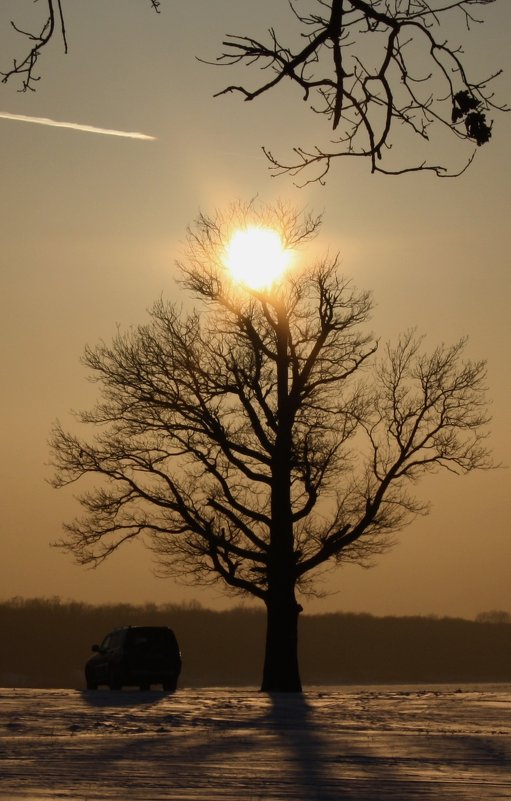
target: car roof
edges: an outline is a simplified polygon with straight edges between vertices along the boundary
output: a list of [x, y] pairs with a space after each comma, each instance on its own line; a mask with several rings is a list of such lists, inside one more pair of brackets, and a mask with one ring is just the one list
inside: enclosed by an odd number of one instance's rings
[[122, 626], [114, 629], [109, 633], [111, 634], [119, 632], [132, 630], [137, 631], [143, 630], [144, 631], [163, 631], [161, 630], [171, 631], [170, 627], [166, 626], [153, 626], [137, 625], [133, 626], [129, 625], [127, 626]]

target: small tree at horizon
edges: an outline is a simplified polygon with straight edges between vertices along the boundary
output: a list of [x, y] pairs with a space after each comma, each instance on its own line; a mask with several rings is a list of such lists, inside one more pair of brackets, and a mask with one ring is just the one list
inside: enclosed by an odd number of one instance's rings
[[96, 408], [78, 414], [79, 421], [96, 429], [89, 441], [56, 425], [52, 440], [56, 488], [65, 486], [91, 475], [102, 480], [79, 497], [85, 516], [65, 525], [66, 535], [59, 544], [83, 564], [99, 564], [128, 540], [145, 536], [164, 574], [183, 576], [196, 583], [221, 582], [235, 592], [256, 598], [266, 606], [267, 628], [262, 690], [301, 692], [297, 647], [301, 597], [312, 591], [322, 568], [348, 562], [365, 563], [392, 545], [394, 534], [427, 509], [409, 490], [423, 474], [442, 468], [461, 474], [492, 464], [485, 443], [485, 363], [463, 360], [464, 341], [422, 352], [422, 339], [410, 330], [377, 355], [377, 343], [365, 327], [371, 310], [370, 294], [356, 289], [339, 274], [337, 257], [328, 257], [289, 270], [277, 287], [256, 290], [234, 284], [225, 267], [225, 250], [233, 229], [256, 225], [278, 230], [286, 249], [300, 251], [318, 231], [320, 218], [300, 215], [282, 206], [264, 207], [251, 203], [238, 206], [226, 215], [201, 216], [188, 232], [186, 257], [180, 264], [182, 285], [199, 301], [199, 307], [188, 313], [162, 299], [152, 307], [151, 321], [85, 351], [84, 361], [101, 390]]

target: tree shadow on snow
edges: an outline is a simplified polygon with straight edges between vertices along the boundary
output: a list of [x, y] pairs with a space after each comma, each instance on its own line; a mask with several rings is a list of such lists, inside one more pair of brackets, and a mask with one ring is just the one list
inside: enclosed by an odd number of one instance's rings
[[[145, 752], [151, 765], [154, 798], [171, 797], [173, 787], [186, 787], [201, 799], [207, 797], [200, 792], [211, 787], [210, 798], [216, 798], [212, 788], [219, 784], [228, 788], [231, 780], [237, 785], [241, 780], [245, 801], [264, 801], [275, 798], [292, 798], [299, 801], [382, 801], [380, 779], [398, 789], [398, 767], [394, 762], [379, 764], [345, 738], [332, 750], [331, 735], [321, 720], [321, 711], [313, 707], [304, 694], [267, 693], [268, 704], [254, 711], [247, 707], [245, 716], [237, 710], [231, 719], [228, 704], [238, 707], [237, 699], [213, 704], [212, 716], [207, 708], [196, 708], [191, 718], [177, 705], [173, 710], [172, 695], [152, 692], [120, 691], [82, 691], [82, 698], [88, 705], [110, 711], [156, 705], [169, 698], [168, 714], [158, 717], [158, 727], [154, 729], [146, 718], [144, 729], [150, 740], [142, 738], [102, 741], [102, 762], [95, 764], [95, 779], [117, 799], [112, 780], [111, 765], [133, 767], [132, 760], [144, 762]], [[172, 731], [183, 735], [183, 741], [159, 738]], [[359, 774], [356, 781], [343, 774], [354, 766]], [[197, 737], [190, 739], [190, 723], [195, 730]], [[131, 780], [137, 783], [136, 770]], [[260, 771], [261, 760], [265, 767]], [[253, 764], [254, 752], [258, 753]]]
[[268, 697], [272, 703], [268, 713], [268, 723], [282, 741], [282, 746], [292, 767], [291, 776], [293, 780], [293, 795], [301, 801], [339, 801], [339, 792], [338, 781], [333, 777], [325, 756], [326, 749], [325, 732], [320, 730], [313, 716], [313, 711], [305, 695], [297, 694], [270, 693]]

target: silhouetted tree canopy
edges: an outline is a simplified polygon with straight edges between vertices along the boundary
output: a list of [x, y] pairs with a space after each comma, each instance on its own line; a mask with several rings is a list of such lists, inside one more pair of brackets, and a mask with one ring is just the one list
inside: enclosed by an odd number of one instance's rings
[[[474, 152], [458, 167], [450, 167], [447, 143], [440, 144], [441, 159], [431, 159], [426, 145], [438, 130], [481, 147], [491, 138], [492, 122], [487, 113], [506, 108], [495, 101], [491, 83], [501, 72], [472, 76], [462, 46], [462, 34], [481, 22], [478, 12], [496, 0], [305, 0], [289, 2], [289, 26], [283, 34], [270, 25], [266, 39], [254, 38], [247, 33], [226, 36], [221, 54], [210, 63], [260, 69], [262, 77], [251, 84], [232, 83], [217, 94], [234, 92], [251, 102], [265, 93], [279, 91], [279, 84], [289, 82], [297, 89], [297, 97], [308, 103], [312, 112], [326, 119], [332, 132], [327, 140], [321, 124], [312, 144], [291, 143], [292, 155], [286, 158], [263, 148], [274, 174], [303, 175], [303, 182], [323, 181], [333, 162], [342, 157], [362, 157], [370, 162], [372, 171], [390, 174], [426, 170], [439, 176], [458, 175], [471, 163]], [[28, 50], [3, 74], [3, 81], [19, 77], [22, 91], [33, 90], [39, 78], [35, 68], [43, 50], [54, 35], [60, 35], [67, 53], [64, 0], [44, 0], [45, 12], [39, 26], [28, 32], [11, 23], [28, 42]], [[416, 162], [406, 160], [410, 141], [416, 145]], [[156, 0], [145, 0], [159, 14], [162, 4]]]
[[67, 525], [63, 545], [83, 564], [98, 564], [130, 539], [146, 535], [164, 574], [186, 576], [193, 582], [221, 581], [233, 590], [263, 600], [269, 614], [264, 689], [300, 689], [295, 639], [299, 607], [295, 594], [314, 591], [316, 574], [329, 564], [366, 563], [393, 544], [393, 535], [427, 508], [409, 491], [422, 475], [442, 468], [461, 474], [491, 465], [485, 442], [485, 364], [464, 359], [464, 341], [424, 351], [422, 339], [410, 330], [377, 356], [377, 343], [366, 328], [372, 300], [339, 274], [336, 256], [291, 268], [277, 288], [254, 290], [234, 284], [225, 267], [225, 250], [233, 230], [255, 225], [275, 228], [296, 256], [316, 232], [321, 220], [278, 206], [270, 208], [250, 204], [234, 207], [227, 215], [201, 216], [189, 230], [186, 256], [180, 264], [182, 283], [201, 304], [187, 315], [175, 304], [161, 300], [152, 308], [151, 321], [85, 351], [84, 361], [99, 386], [101, 398], [95, 409], [78, 414], [79, 420], [97, 432], [89, 441], [57, 425], [53, 438], [57, 488], [94, 475], [102, 480], [79, 497], [86, 516]]

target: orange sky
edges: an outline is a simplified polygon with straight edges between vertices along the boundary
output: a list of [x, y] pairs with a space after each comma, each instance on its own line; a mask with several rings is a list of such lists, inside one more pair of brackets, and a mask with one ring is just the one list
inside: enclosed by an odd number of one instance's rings
[[[57, 492], [45, 484], [48, 432], [55, 417], [69, 423], [69, 409], [89, 406], [96, 396], [79, 361], [84, 344], [113, 336], [117, 326], [141, 322], [149, 305], [160, 295], [178, 297], [174, 265], [188, 224], [201, 208], [211, 210], [238, 198], [284, 199], [326, 214], [320, 246], [342, 254], [343, 269], [361, 287], [375, 291], [374, 331], [384, 339], [414, 324], [427, 333], [429, 344], [470, 335], [470, 355], [488, 358], [495, 459], [509, 463], [510, 329], [509, 298], [510, 114], [496, 118], [491, 144], [481, 149], [473, 167], [458, 180], [439, 180], [427, 175], [371, 176], [361, 160], [334, 165], [325, 188], [315, 184], [298, 191], [287, 178], [271, 179], [260, 146], [284, 155], [290, 145], [313, 143], [319, 120], [306, 112], [297, 93], [285, 88], [250, 105], [235, 97], [212, 98], [213, 93], [235, 78], [234, 73], [200, 64], [194, 56], [215, 57], [225, 32], [256, 33], [273, 24], [284, 27], [288, 11], [268, 1], [249, 5], [218, 0], [212, 13], [206, 0], [177, 4], [163, 3], [159, 17], [138, 0], [89, 1], [68, 3], [69, 56], [57, 42], [41, 61], [42, 78], [36, 93], [19, 94], [13, 84], [0, 85], [1, 112], [50, 118], [114, 130], [142, 132], [158, 140], [142, 141], [0, 119], [1, 196], [0, 323], [2, 458], [0, 469], [0, 597], [56, 595], [96, 602], [112, 600], [165, 602], [194, 599], [218, 607], [233, 603], [216, 590], [183, 587], [153, 577], [150, 557], [140, 546], [131, 546], [96, 571], [85, 571], [48, 545], [77, 509], [71, 493]], [[457, 478], [443, 475], [427, 479], [420, 492], [434, 502], [432, 514], [401, 534], [398, 546], [369, 572], [353, 566], [329, 575], [324, 588], [336, 594], [307, 603], [306, 611], [342, 609], [377, 613], [473, 615], [491, 608], [511, 609], [509, 566], [511, 559], [509, 470]], [[511, 100], [510, 5], [501, 0], [485, 12], [490, 21], [469, 37], [466, 48], [484, 75], [502, 65], [507, 73], [495, 86], [503, 100]], [[0, 25], [5, 39], [6, 23], [16, 4], [8, 3], [1, 12]], [[0, 54], [13, 44], [0, 36]]]

